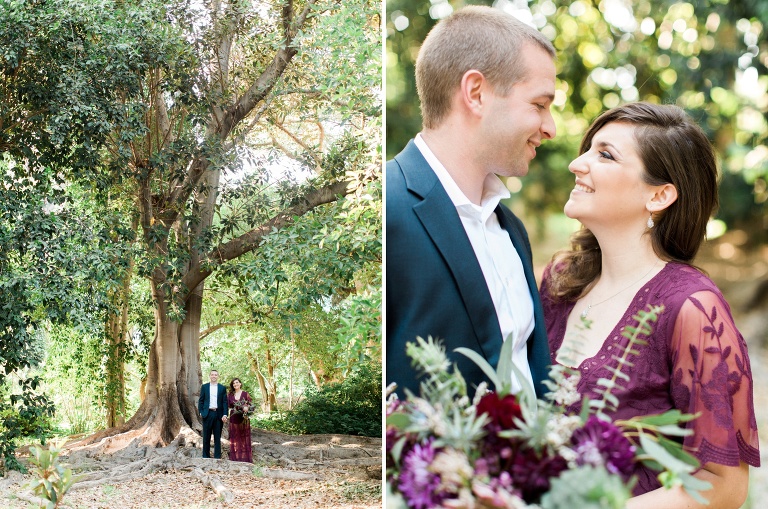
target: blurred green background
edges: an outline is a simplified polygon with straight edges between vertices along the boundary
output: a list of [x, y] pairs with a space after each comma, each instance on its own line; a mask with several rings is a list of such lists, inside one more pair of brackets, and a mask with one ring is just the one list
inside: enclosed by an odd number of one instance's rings
[[721, 206], [717, 216], [729, 227], [748, 231], [751, 244], [768, 243], [768, 148], [765, 143], [768, 136], [768, 38], [768, 0], [677, 2], [633, 2], [614, 0], [565, 2], [560, 0], [475, 2], [436, 0], [389, 0], [386, 4], [386, 159], [393, 157], [420, 130], [421, 122], [414, 77], [414, 64], [421, 41], [437, 20], [468, 4], [494, 5], [537, 27], [552, 40], [558, 52], [557, 96], [552, 110], [558, 127], [557, 139], [542, 144], [524, 182], [509, 178], [508, 185], [536, 225], [529, 223], [529, 228], [546, 228], [546, 212], [560, 212], [574, 181], [566, 166], [576, 156], [579, 140], [591, 121], [603, 110], [627, 101], [642, 100], [680, 105], [704, 127], [722, 159]]
[[[737, 325], [748, 342], [754, 377], [755, 407], [761, 438], [762, 462], [768, 457], [768, 359], [768, 135], [768, 0], [674, 2], [670, 1], [579, 0], [572, 2], [557, 0], [508, 0], [467, 2], [442, 0], [387, 0], [386, 5], [386, 158], [391, 159], [422, 128], [414, 77], [414, 65], [420, 44], [435, 22], [466, 4], [489, 5], [504, 9], [543, 32], [552, 40], [558, 52], [556, 98], [552, 111], [557, 125], [557, 137], [538, 148], [527, 177], [505, 179], [513, 197], [508, 204], [524, 220], [531, 236], [537, 276], [555, 251], [567, 246], [568, 235], [579, 226], [561, 213], [573, 185], [573, 177], [567, 168], [589, 123], [601, 112], [620, 103], [640, 100], [677, 105], [685, 109], [704, 129], [718, 152], [721, 172], [720, 207], [708, 233], [708, 239], [695, 262], [716, 281], [730, 303]], [[751, 469], [750, 496], [744, 508], [768, 508], [768, 468]]]

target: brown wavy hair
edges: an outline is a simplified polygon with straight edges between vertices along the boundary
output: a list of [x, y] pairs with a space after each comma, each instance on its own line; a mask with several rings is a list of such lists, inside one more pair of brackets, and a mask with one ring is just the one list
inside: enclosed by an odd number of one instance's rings
[[[619, 122], [633, 125], [638, 152], [644, 167], [643, 178], [645, 183], [655, 186], [671, 183], [676, 189], [679, 197], [669, 207], [652, 215], [656, 226], [646, 232], [650, 235], [654, 252], [663, 260], [691, 264], [705, 238], [707, 222], [718, 206], [718, 173], [715, 152], [703, 130], [678, 106], [636, 102], [614, 108], [602, 114], [592, 123], [581, 143], [579, 155], [590, 149], [593, 136], [608, 123]], [[601, 250], [596, 238], [589, 229], [583, 227], [571, 236], [571, 249], [554, 254], [550, 268], [549, 294], [554, 300], [575, 301], [588, 291], [601, 272]]]
[[236, 377], [232, 379], [229, 384], [230, 392], [232, 394], [234, 394], [235, 390], [233, 385], [234, 383], [234, 381], [239, 381], [241, 384], [241, 390], [242, 388], [242, 381], [238, 378]]

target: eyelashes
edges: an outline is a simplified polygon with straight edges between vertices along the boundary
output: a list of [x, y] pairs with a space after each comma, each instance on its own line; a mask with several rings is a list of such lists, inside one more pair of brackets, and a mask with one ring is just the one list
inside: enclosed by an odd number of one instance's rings
[[615, 159], [609, 152], [605, 151], [599, 151], [599, 153], [600, 157], [606, 159], [611, 160], [615, 160]]

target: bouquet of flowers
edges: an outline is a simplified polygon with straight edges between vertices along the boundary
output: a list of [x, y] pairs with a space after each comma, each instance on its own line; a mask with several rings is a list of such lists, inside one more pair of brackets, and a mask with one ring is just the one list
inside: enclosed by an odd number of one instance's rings
[[683, 450], [680, 443], [666, 437], [690, 434], [680, 424], [696, 417], [673, 410], [664, 414], [614, 422], [605, 414], [619, 403], [610, 391], [629, 377], [621, 371], [638, 352], [663, 306], [649, 307], [634, 317], [638, 326], [625, 328], [624, 334], [630, 341], [622, 355], [617, 355], [613, 378], [601, 380], [602, 398], [593, 401], [585, 400], [580, 415], [570, 415], [565, 408], [581, 398], [576, 391], [579, 372], [561, 365], [553, 366], [546, 399], [537, 401], [532, 387], [526, 387], [517, 395], [510, 394], [515, 367], [511, 362], [511, 340], [504, 343], [497, 372], [493, 370], [482, 357], [467, 349], [456, 350], [469, 357], [482, 368], [496, 389], [490, 392], [483, 383], [471, 399], [461, 375], [455, 367], [452, 371], [444, 350], [432, 337], [409, 344], [407, 354], [425, 375], [420, 398], [409, 392], [403, 402], [388, 387], [386, 442], [387, 478], [387, 508], [442, 508], [465, 509], [505, 508], [522, 509], [532, 508], [555, 509], [624, 508], [635, 482], [632, 474], [635, 461], [641, 461], [659, 471], [659, 479], [665, 487], [680, 485], [698, 500], [704, 500], [698, 492], [710, 488], [710, 484], [691, 476], [698, 466], [697, 460]]
[[249, 416], [254, 412], [254, 408], [251, 402], [246, 399], [242, 399], [240, 400], [235, 400], [233, 404], [233, 415], [239, 415], [246, 419]]

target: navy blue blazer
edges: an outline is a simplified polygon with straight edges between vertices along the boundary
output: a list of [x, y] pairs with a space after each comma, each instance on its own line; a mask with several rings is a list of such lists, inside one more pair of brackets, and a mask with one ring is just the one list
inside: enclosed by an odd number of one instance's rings
[[[414, 143], [410, 141], [404, 150], [386, 165], [386, 300], [385, 315], [387, 384], [396, 381], [401, 398], [405, 387], [419, 395], [419, 378], [405, 352], [406, 342], [414, 342], [417, 336], [439, 338], [444, 344], [450, 361], [457, 365], [470, 388], [487, 379], [481, 370], [465, 356], [453, 352], [454, 348], [465, 347], [480, 353], [495, 369], [498, 363], [502, 340], [497, 314], [480, 266], [456, 209], [438, 178]], [[551, 362], [543, 315], [543, 310], [533, 270], [530, 244], [523, 224], [507, 207], [500, 205], [496, 211], [500, 224], [509, 234], [513, 245], [521, 258], [534, 306], [535, 328], [528, 340], [528, 359], [537, 395], [541, 396], [549, 390], [541, 382], [548, 377], [548, 368]]]
[[[198, 402], [198, 409], [202, 418], [205, 419], [209, 413], [210, 407], [210, 382], [202, 385]], [[222, 417], [228, 414], [228, 404], [226, 388], [223, 384], [217, 384], [218, 389], [216, 417], [220, 419]]]

